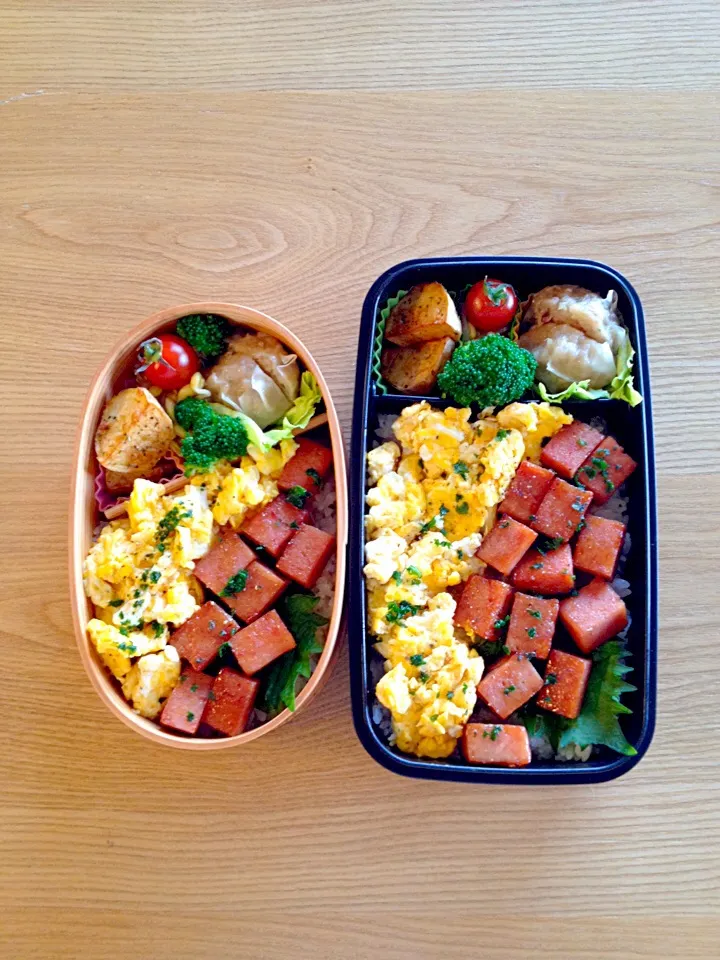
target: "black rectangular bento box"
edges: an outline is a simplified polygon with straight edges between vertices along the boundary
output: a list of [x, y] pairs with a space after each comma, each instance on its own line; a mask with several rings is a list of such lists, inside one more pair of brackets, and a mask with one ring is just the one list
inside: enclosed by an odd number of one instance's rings
[[[600, 262], [555, 258], [492, 257], [447, 258], [406, 261], [390, 268], [375, 281], [365, 298], [360, 328], [352, 433], [350, 472], [349, 603], [349, 644], [352, 702], [355, 727], [362, 744], [374, 759], [395, 773], [427, 779], [492, 783], [547, 784], [599, 783], [623, 775], [643, 757], [652, 739], [656, 712], [657, 613], [658, 592], [656, 495], [650, 385], [642, 304], [636, 292], [621, 274]], [[633, 673], [628, 677], [638, 688], [623, 699], [633, 712], [622, 719], [624, 734], [638, 752], [632, 756], [619, 755], [604, 747], [595, 750], [590, 760], [565, 762], [533, 760], [530, 766], [515, 769], [469, 765], [462, 759], [428, 760], [406, 755], [390, 745], [372, 720], [374, 689], [370, 673], [372, 641], [367, 632], [366, 595], [363, 574], [367, 450], [374, 445], [374, 436], [380, 414], [398, 414], [403, 407], [424, 399], [439, 407], [451, 405], [451, 401], [379, 391], [373, 369], [373, 355], [380, 310], [392, 296], [421, 282], [440, 281], [449, 291], [460, 291], [488, 275], [513, 285], [520, 299], [551, 284], [575, 284], [605, 296], [609, 288], [618, 291], [618, 305], [635, 349], [635, 384], [644, 401], [634, 408], [619, 400], [570, 401], [562, 406], [586, 420], [602, 415], [610, 432], [639, 464], [628, 484], [629, 505], [628, 528], [632, 546], [623, 572], [632, 592], [626, 601], [632, 620], [627, 642]]]

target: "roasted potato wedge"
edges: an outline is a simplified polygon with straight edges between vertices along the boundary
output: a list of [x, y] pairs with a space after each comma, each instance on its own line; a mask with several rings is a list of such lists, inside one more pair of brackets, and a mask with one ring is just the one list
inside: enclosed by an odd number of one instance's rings
[[131, 493], [135, 479], [142, 477], [152, 481], [157, 482], [163, 477], [163, 469], [161, 464], [150, 469], [132, 470], [128, 472], [122, 473], [111, 470], [104, 470], [105, 484], [109, 492], [115, 494]]
[[433, 389], [438, 375], [451, 355], [456, 343], [450, 336], [418, 345], [407, 347], [395, 347], [387, 346], [382, 353], [381, 362], [381, 370], [383, 378], [400, 393], [425, 394]]
[[392, 310], [386, 322], [385, 339], [394, 345], [403, 347], [449, 337], [455, 341], [460, 340], [462, 329], [455, 305], [444, 286], [437, 281], [414, 286], [409, 292]]
[[122, 391], [110, 399], [104, 410], [95, 437], [95, 448], [98, 461], [105, 469], [118, 473], [133, 473], [138, 476], [151, 469], [166, 452], [174, 435], [173, 421], [152, 394], [143, 387], [134, 387]]

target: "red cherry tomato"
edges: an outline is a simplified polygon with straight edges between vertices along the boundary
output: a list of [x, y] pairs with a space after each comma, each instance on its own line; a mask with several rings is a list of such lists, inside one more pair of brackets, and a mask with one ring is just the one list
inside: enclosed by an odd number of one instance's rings
[[175, 390], [187, 385], [200, 366], [198, 355], [185, 340], [173, 334], [162, 334], [141, 343], [139, 358], [142, 365], [136, 369], [136, 374], [141, 374], [152, 385], [165, 390]]
[[486, 277], [483, 281], [477, 283], [469, 290], [464, 303], [464, 310], [467, 321], [479, 330], [486, 332], [496, 332], [501, 330], [511, 322], [517, 310], [518, 299], [513, 287], [500, 281], [490, 279]]

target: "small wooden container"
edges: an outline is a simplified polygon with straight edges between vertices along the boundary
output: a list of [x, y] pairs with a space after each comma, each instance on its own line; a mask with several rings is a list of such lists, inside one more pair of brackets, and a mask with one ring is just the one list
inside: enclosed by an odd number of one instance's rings
[[[275, 730], [306, 706], [328, 678], [335, 659], [343, 609], [348, 518], [348, 503], [344, 447], [336, 410], [319, 367], [303, 343], [285, 327], [265, 314], [244, 306], [217, 302], [203, 302], [171, 307], [154, 314], [132, 329], [111, 352], [94, 378], [85, 401], [76, 441], [69, 521], [69, 557], [72, 613], [80, 655], [89, 677], [98, 694], [110, 711], [132, 729], [157, 743], [192, 750], [215, 750], [247, 743]], [[104, 405], [111, 396], [119, 378], [133, 364], [140, 342], [154, 335], [172, 329], [179, 318], [194, 313], [213, 313], [224, 317], [243, 330], [269, 333], [297, 355], [303, 366], [314, 375], [323, 394], [333, 454], [337, 502], [337, 534], [334, 602], [324, 648], [313, 675], [297, 697], [295, 713], [286, 710], [264, 724], [234, 737], [208, 739], [184, 737], [164, 729], [155, 722], [139, 716], [126, 701], [97, 655], [87, 636], [86, 625], [93, 614], [92, 605], [83, 592], [82, 564], [91, 545], [93, 530], [104, 519], [98, 512], [94, 495], [97, 466], [94, 451], [94, 434]]]

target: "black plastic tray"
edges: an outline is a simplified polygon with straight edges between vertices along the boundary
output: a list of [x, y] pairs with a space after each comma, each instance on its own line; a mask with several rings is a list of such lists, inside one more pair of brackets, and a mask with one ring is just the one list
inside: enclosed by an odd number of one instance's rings
[[[400, 774], [428, 779], [490, 783], [546, 784], [597, 783], [616, 778], [631, 769], [645, 755], [653, 735], [656, 711], [657, 613], [658, 588], [656, 494], [650, 386], [642, 305], [636, 291], [621, 274], [600, 262], [554, 258], [472, 257], [405, 261], [389, 269], [374, 282], [365, 299], [361, 321], [357, 365], [350, 474], [349, 605], [349, 643], [353, 716], [357, 734], [369, 754], [386, 768]], [[533, 761], [530, 766], [514, 769], [469, 765], [460, 759], [428, 760], [407, 755], [390, 746], [371, 718], [374, 693], [369, 671], [370, 657], [375, 656], [366, 629], [366, 605], [363, 569], [366, 478], [365, 455], [373, 440], [379, 414], [398, 413], [406, 405], [426, 398], [435, 406], [450, 406], [450, 401], [379, 392], [373, 376], [372, 358], [378, 312], [390, 297], [420, 282], [436, 280], [457, 292], [488, 275], [512, 284], [522, 301], [532, 292], [555, 283], [579, 284], [604, 296], [610, 288], [617, 291], [619, 307], [636, 350], [635, 385], [645, 399], [635, 409], [617, 400], [576, 401], [562, 405], [583, 421], [602, 415], [610, 432], [639, 464], [627, 485], [631, 549], [622, 574], [633, 590], [626, 601], [632, 620], [628, 636], [629, 662], [635, 671], [627, 677], [638, 689], [623, 699], [634, 713], [622, 718], [623, 731], [638, 753], [630, 758], [601, 747], [587, 762]]]

